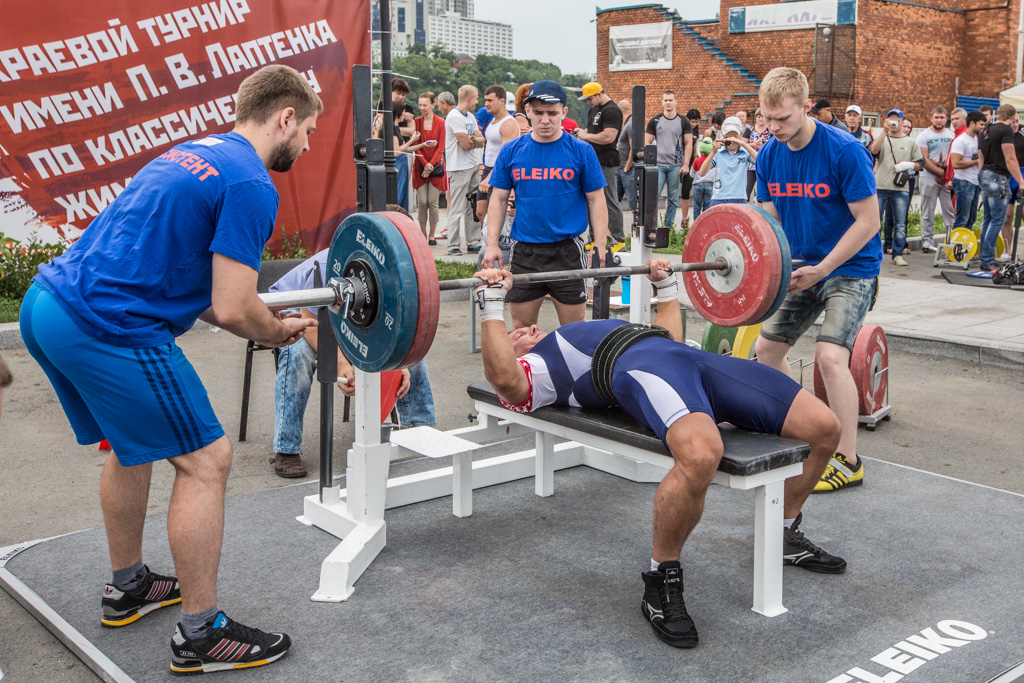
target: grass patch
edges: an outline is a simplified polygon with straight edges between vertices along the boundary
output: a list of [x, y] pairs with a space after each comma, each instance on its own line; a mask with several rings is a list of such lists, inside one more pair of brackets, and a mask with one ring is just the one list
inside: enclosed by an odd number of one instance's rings
[[19, 318], [19, 313], [21, 305], [21, 300], [10, 299], [6, 298], [0, 298], [0, 323], [18, 322]]
[[470, 263], [464, 262], [435, 259], [435, 262], [438, 273], [438, 277], [440, 281], [470, 278], [474, 276], [478, 269], [475, 263]]

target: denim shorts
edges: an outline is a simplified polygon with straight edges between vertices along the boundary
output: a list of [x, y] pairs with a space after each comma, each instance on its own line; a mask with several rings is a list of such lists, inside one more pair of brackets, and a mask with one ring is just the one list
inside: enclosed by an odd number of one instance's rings
[[767, 339], [794, 345], [801, 335], [809, 329], [821, 313], [825, 312], [824, 320], [816, 341], [827, 342], [843, 346], [852, 351], [855, 340], [866, 315], [873, 304], [877, 291], [877, 278], [860, 278], [845, 276], [837, 276], [817, 283], [807, 290], [794, 294], [788, 294], [779, 310], [763, 325], [760, 335]]

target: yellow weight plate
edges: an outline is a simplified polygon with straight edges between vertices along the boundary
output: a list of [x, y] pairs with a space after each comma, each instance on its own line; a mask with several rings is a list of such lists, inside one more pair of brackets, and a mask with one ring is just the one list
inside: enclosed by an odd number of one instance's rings
[[734, 342], [731, 355], [738, 358], [755, 359], [754, 345], [762, 327], [763, 322], [755, 325], [743, 326], [738, 328]]

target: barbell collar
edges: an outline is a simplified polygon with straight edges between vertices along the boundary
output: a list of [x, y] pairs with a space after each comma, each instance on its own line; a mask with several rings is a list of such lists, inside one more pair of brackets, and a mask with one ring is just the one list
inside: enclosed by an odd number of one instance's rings
[[[513, 283], [525, 283], [546, 282], [601, 277], [614, 277], [636, 275], [645, 275], [650, 273], [650, 267], [645, 265], [553, 271], [519, 274], [512, 275]], [[712, 261], [692, 263], [677, 263], [670, 267], [670, 272], [710, 271], [715, 270], [726, 271], [730, 266], [723, 260]], [[488, 283], [478, 278], [466, 278], [462, 279], [443, 281], [439, 283], [440, 290], [448, 290], [474, 288]]]
[[338, 284], [332, 282], [329, 286], [284, 292], [271, 292], [258, 295], [264, 304], [273, 311], [285, 310], [295, 308], [316, 308], [324, 306], [334, 307], [340, 305], [342, 297]]

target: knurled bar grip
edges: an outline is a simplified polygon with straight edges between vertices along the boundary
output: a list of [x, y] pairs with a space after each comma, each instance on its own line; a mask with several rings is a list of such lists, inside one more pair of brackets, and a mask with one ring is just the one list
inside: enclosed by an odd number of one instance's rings
[[[650, 267], [646, 265], [638, 266], [624, 266], [541, 272], [512, 275], [513, 283], [547, 282], [598, 277], [615, 277], [650, 273]], [[673, 272], [706, 271], [713, 270], [727, 270], [730, 266], [723, 260], [706, 262], [688, 263], [680, 263], [672, 265], [669, 270]], [[439, 290], [447, 290], [471, 288], [486, 284], [483, 280], [476, 278], [465, 278], [456, 280], [440, 281]]]

